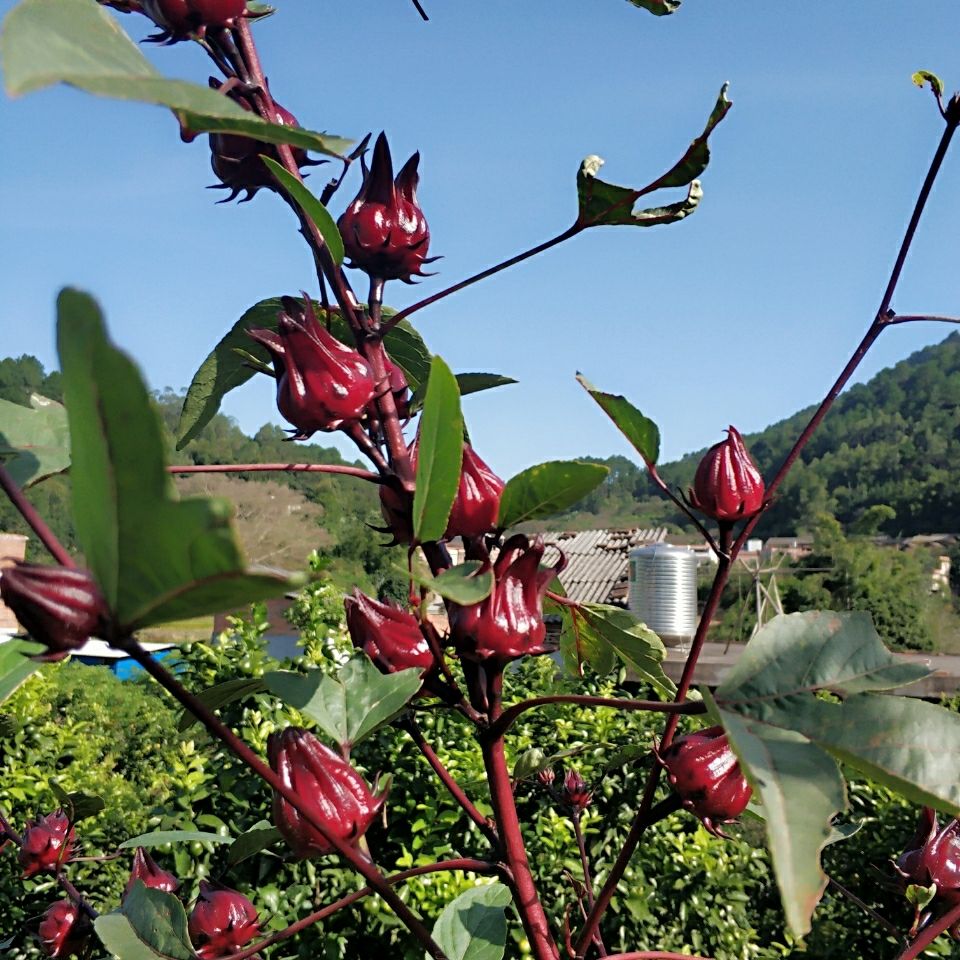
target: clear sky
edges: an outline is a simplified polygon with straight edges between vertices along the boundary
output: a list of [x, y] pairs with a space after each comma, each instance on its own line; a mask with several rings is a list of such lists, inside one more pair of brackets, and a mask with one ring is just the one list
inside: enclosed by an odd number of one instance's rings
[[[676, 15], [657, 19], [621, 0], [423, 0], [432, 20], [424, 24], [405, 0], [276, 0], [281, 12], [255, 28], [274, 95], [308, 127], [354, 137], [386, 128], [398, 162], [421, 150], [421, 196], [440, 273], [417, 288], [389, 283], [386, 300], [397, 308], [555, 234], [573, 222], [576, 168], [587, 153], [605, 157], [604, 178], [639, 187], [671, 165], [701, 128], [722, 83], [729, 80], [733, 110], [715, 133], [700, 211], [682, 223], [652, 229], [600, 228], [414, 316], [415, 325], [455, 370], [508, 373], [521, 384], [468, 398], [464, 405], [476, 449], [504, 476], [544, 459], [629, 452], [629, 448], [573, 379], [578, 369], [602, 389], [623, 393], [662, 427], [664, 460], [717, 441], [728, 422], [754, 431], [820, 399], [876, 310], [899, 240], [942, 127], [931, 97], [909, 82], [914, 69], [932, 69], [952, 89], [960, 84], [960, 7], [955, 0], [847, 0], [843, 3], [729, 0], [687, 0]], [[249, 204], [216, 206], [205, 138], [184, 146], [172, 118], [160, 108], [101, 100], [63, 88], [0, 103], [0, 355], [31, 353], [53, 366], [53, 303], [58, 287], [71, 283], [93, 292], [105, 307], [113, 337], [138, 359], [153, 387], [185, 387], [208, 350], [250, 304], [269, 296], [316, 288], [311, 261], [286, 207], [265, 190]], [[960, 276], [954, 258], [960, 198], [960, 143], [941, 177], [893, 306], [900, 312], [960, 314]], [[862, 368], [861, 379], [951, 332], [940, 324], [888, 329]], [[225, 408], [249, 433], [277, 416], [268, 379], [260, 377], [228, 397]], [[209, 66], [198, 47], [143, 48], [164, 72], [205, 82]], [[138, 40], [151, 31], [144, 17], [119, 18]], [[335, 217], [357, 190], [352, 178], [331, 205]], [[318, 168], [310, 182], [319, 190], [331, 168]]]

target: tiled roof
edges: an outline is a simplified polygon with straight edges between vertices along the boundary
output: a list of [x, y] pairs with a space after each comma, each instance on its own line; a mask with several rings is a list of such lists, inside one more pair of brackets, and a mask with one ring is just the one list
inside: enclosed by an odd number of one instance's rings
[[548, 548], [544, 558], [545, 563], [555, 563], [558, 558], [556, 550], [561, 550], [567, 559], [567, 565], [559, 576], [568, 597], [581, 602], [613, 603], [625, 606], [627, 601], [629, 550], [645, 544], [662, 542], [667, 533], [664, 527], [626, 529], [601, 529], [573, 532], [549, 532], [542, 535]]

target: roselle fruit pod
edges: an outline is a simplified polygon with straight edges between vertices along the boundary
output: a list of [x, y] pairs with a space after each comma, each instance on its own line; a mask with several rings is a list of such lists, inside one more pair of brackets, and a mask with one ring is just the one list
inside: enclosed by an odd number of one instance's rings
[[201, 881], [199, 897], [189, 917], [188, 926], [189, 935], [199, 957], [203, 960], [217, 960], [240, 950], [260, 933], [257, 912], [250, 900], [236, 890], [212, 882]]
[[413, 542], [412, 496], [399, 488], [399, 484], [395, 487], [389, 481], [380, 484], [378, 490], [381, 512], [385, 522], [387, 531], [392, 534], [393, 538], [390, 545], [409, 544]]
[[960, 903], [960, 820], [953, 818], [943, 828], [939, 827], [936, 811], [928, 807], [923, 807], [915, 836], [906, 849], [894, 863], [894, 868], [905, 886], [914, 885], [929, 887], [936, 884], [937, 898], [952, 907]]
[[0, 575], [0, 596], [30, 637], [48, 648], [40, 659], [59, 660], [85, 644], [91, 636], [106, 633], [109, 617], [106, 604], [95, 581], [87, 572], [72, 568], [31, 564], [16, 561], [12, 567], [4, 569]]
[[540, 564], [545, 548], [542, 538], [538, 536], [532, 543], [524, 534], [517, 534], [504, 543], [493, 565], [494, 586], [490, 595], [478, 604], [463, 606], [450, 604], [448, 610], [451, 637], [461, 656], [478, 661], [491, 660], [502, 663], [523, 656], [547, 652], [542, 604], [548, 585], [566, 564], [563, 555], [554, 567], [541, 569]]
[[746, 807], [752, 794], [752, 789], [743, 774], [722, 727], [716, 726], [677, 738], [659, 758], [667, 772], [669, 782], [680, 796], [683, 806], [699, 817], [708, 831], [717, 836], [725, 836], [717, 828], [717, 824], [732, 822]]
[[135, 882], [139, 879], [149, 888], [157, 889], [170, 893], [175, 892], [180, 886], [179, 882], [173, 874], [160, 868], [147, 851], [142, 847], [138, 847], [135, 852], [132, 870], [124, 891], [124, 898], [129, 894]]
[[588, 807], [592, 798], [592, 791], [588, 789], [580, 774], [575, 769], [569, 768], [565, 774], [561, 796], [562, 800], [566, 803], [576, 812], [580, 813]]
[[689, 493], [690, 503], [703, 513], [719, 522], [730, 523], [753, 516], [763, 507], [765, 487], [759, 471], [750, 456], [738, 431], [730, 425], [727, 439], [711, 447], [700, 462], [695, 475], [694, 484]]
[[22, 840], [17, 859], [23, 868], [23, 877], [27, 878], [42, 872], [57, 872], [61, 865], [69, 861], [75, 840], [75, 833], [68, 817], [61, 809], [40, 818], [36, 822], [28, 821], [22, 836]]
[[[275, 145], [238, 135], [215, 133], [209, 135], [212, 168], [220, 183], [213, 186], [217, 189], [228, 189], [232, 192], [221, 203], [231, 202], [243, 191], [247, 194], [240, 202], [250, 201], [261, 188], [275, 189], [275, 183], [270, 172], [261, 159], [262, 154], [280, 163], [279, 155]], [[272, 122], [289, 127], [300, 128], [300, 124], [293, 114], [274, 100]], [[298, 167], [318, 165], [326, 161], [311, 159], [303, 148], [291, 147], [293, 157]], [[253, 112], [253, 107], [243, 94], [232, 88], [226, 95], [248, 112]], [[222, 90], [225, 85], [212, 76], [209, 80], [209, 86], [215, 90]], [[183, 139], [190, 140], [193, 136], [189, 132], [181, 134]]]
[[388, 378], [390, 390], [393, 395], [395, 405], [399, 418], [404, 421], [408, 421], [410, 414], [410, 393], [408, 381], [402, 369], [391, 360], [389, 356], [385, 356], [385, 366]]
[[[324, 827], [326, 833], [352, 846], [357, 845], [375, 818], [386, 799], [385, 795], [375, 796], [351, 764], [322, 744], [308, 730], [288, 726], [283, 732], [271, 734], [267, 744], [270, 765], [286, 786], [295, 792], [315, 820]], [[333, 852], [335, 847], [275, 790], [273, 801], [273, 817], [275, 825], [286, 840], [297, 857], [301, 859]]]
[[38, 932], [41, 949], [48, 957], [61, 958], [82, 953], [92, 930], [88, 919], [74, 903], [68, 900], [61, 900], [51, 905], [45, 912], [39, 925]]
[[385, 135], [381, 132], [375, 144], [370, 169], [366, 173], [360, 191], [338, 221], [346, 253], [352, 261], [350, 265], [382, 280], [399, 279], [409, 283], [413, 275], [424, 276], [421, 267], [431, 261], [427, 258], [430, 236], [429, 229], [417, 199], [419, 153], [414, 153], [394, 180], [391, 154]]
[[246, 0], [139, 0], [139, 9], [149, 17], [160, 29], [160, 33], [147, 38], [151, 42], [171, 43], [186, 39], [193, 35], [202, 37], [208, 28], [231, 27], [246, 13]]
[[417, 668], [431, 673], [436, 666], [434, 655], [420, 628], [419, 620], [410, 613], [396, 606], [374, 600], [355, 588], [352, 596], [345, 599], [344, 603], [348, 630], [355, 647], [363, 651], [383, 673], [391, 673], [410, 668]]
[[367, 361], [354, 349], [338, 341], [318, 320], [308, 297], [302, 305], [291, 298], [283, 298], [285, 310], [280, 314], [277, 331], [257, 328], [247, 333], [270, 352], [277, 378], [277, 404], [281, 414], [296, 428], [294, 440], [305, 440], [317, 431], [330, 432], [361, 418], [375, 393], [375, 382]]
[[475, 452], [470, 444], [465, 443], [463, 449], [462, 468], [458, 491], [449, 516], [445, 537], [449, 539], [459, 536], [468, 538], [480, 536], [491, 531], [496, 525], [504, 483]]

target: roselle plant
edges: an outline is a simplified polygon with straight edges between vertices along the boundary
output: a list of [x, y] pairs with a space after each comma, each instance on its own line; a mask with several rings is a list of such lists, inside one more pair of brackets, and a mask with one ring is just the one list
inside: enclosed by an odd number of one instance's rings
[[[3, 593], [31, 637], [0, 646], [0, 694], [7, 695], [46, 659], [63, 657], [93, 634], [136, 661], [270, 790], [274, 820], [233, 839], [249, 858], [269, 849], [297, 859], [332, 858], [356, 871], [364, 886], [276, 931], [244, 891], [229, 887], [229, 869], [202, 884], [195, 903], [180, 900], [181, 881], [142, 848], [196, 837], [176, 832], [132, 839], [122, 846], [137, 848], [122, 903], [102, 914], [69, 878], [85, 812], [102, 800], [65, 793], [58, 811], [3, 811], [0, 829], [28, 875], [50, 873], [65, 895], [39, 922], [39, 946], [51, 956], [95, 952], [94, 938], [121, 960], [252, 958], [367, 896], [379, 896], [430, 958], [496, 960], [504, 951], [507, 923], [520, 923], [534, 960], [635, 960], [676, 956], [650, 943], [610, 953], [605, 915], [648, 828], [670, 817], [696, 815], [711, 832], [746, 815], [763, 821], [789, 927], [802, 937], [828, 883], [819, 854], [845, 834], [833, 822], [846, 808], [843, 766], [894, 788], [925, 807], [917, 837], [890, 869], [918, 915], [897, 946], [897, 960], [916, 958], [939, 934], [959, 931], [955, 820], [939, 830], [935, 810], [960, 815], [960, 719], [951, 711], [884, 693], [926, 677], [927, 669], [895, 659], [864, 615], [813, 612], [777, 618], [759, 632], [717, 690], [692, 690], [693, 675], [732, 565], [798, 456], [874, 341], [891, 324], [935, 318], [893, 313], [893, 298], [915, 231], [960, 120], [960, 97], [948, 98], [934, 74], [917, 74], [933, 91], [945, 125], [881, 301], [866, 335], [776, 473], [765, 483], [736, 429], [706, 454], [688, 496], [670, 489], [657, 472], [660, 430], [629, 401], [579, 381], [637, 451], [654, 481], [687, 515], [716, 553], [717, 569], [679, 684], [664, 675], [662, 641], [624, 609], [567, 599], [558, 580], [566, 559], [514, 527], [564, 510], [604, 481], [605, 467], [579, 461], [540, 463], [503, 482], [471, 446], [460, 397], [508, 381], [494, 374], [455, 375], [426, 345], [408, 318], [462, 289], [597, 226], [674, 224], [697, 211], [711, 134], [732, 106], [723, 87], [705, 125], [675, 165], [637, 190], [600, 180], [601, 159], [589, 155], [577, 174], [578, 211], [574, 224], [551, 239], [397, 310], [386, 306], [387, 283], [427, 276], [431, 236], [417, 197], [419, 154], [396, 172], [385, 135], [353, 141], [307, 130], [272, 98], [254, 38], [256, 20], [273, 12], [260, 4], [223, 0], [24, 0], [7, 16], [2, 41], [7, 87], [15, 95], [60, 81], [100, 95], [160, 103], [175, 112], [184, 140], [209, 134], [212, 170], [231, 199], [270, 190], [294, 211], [317, 268], [308, 292], [261, 301], [241, 318], [203, 362], [183, 404], [178, 441], [184, 447], [215, 414], [225, 393], [258, 373], [276, 379], [277, 405], [295, 440], [337, 430], [352, 440], [370, 465], [215, 464], [221, 470], [310, 469], [378, 485], [386, 537], [410, 577], [407, 608], [388, 606], [356, 592], [345, 600], [345, 616], [358, 653], [336, 672], [276, 670], [193, 694], [137, 638], [144, 627], [229, 609], [296, 589], [305, 580], [244, 567], [224, 503], [174, 496], [161, 431], [139, 371], [111, 342], [94, 299], [69, 288], [59, 297], [57, 334], [67, 409], [45, 411], [69, 424], [70, 452], [23, 442], [0, 468], [0, 484], [56, 562], [49, 566], [20, 565], [2, 577]], [[600, 802], [596, 786], [542, 745], [511, 769], [506, 746], [516, 719], [547, 704], [663, 714], [658, 742], [638, 745], [649, 762], [631, 826], [613, 862], [592, 863], [580, 820]], [[390, 806], [389, 770], [375, 781], [355, 766], [354, 747], [387, 723], [402, 731], [476, 828], [477, 849], [387, 876], [370, 842]], [[516, 799], [517, 780], [532, 776], [572, 824], [580, 866], [557, 924], [542, 904]], [[511, 702], [510, 664], [556, 653], [577, 677], [627, 667], [658, 699], [552, 694]], [[417, 723], [422, 711], [453, 711], [468, 724], [485, 771], [490, 817], [445, 766]], [[164, 80], [103, 7], [154, 21], [158, 43], [192, 43], [220, 74], [205, 85]], [[305, 723], [275, 732], [260, 756], [220, 720], [215, 709], [255, 693], [268, 693], [300, 713]], [[69, 466], [83, 566], [58, 542], [21, 489]], [[442, 871], [466, 872], [478, 882], [435, 917], [420, 917], [397, 890], [410, 877]], [[317, 197], [302, 181], [312, 151], [328, 158], [335, 173]], [[358, 192], [337, 221], [327, 209], [349, 179]], [[685, 189], [684, 199], [642, 208], [640, 201], [670, 187]], [[448, 627], [442, 630], [426, 616], [431, 594], [445, 603]], [[677, 0], [633, 0], [660, 16], [676, 10]], [[466, 560], [454, 566], [447, 541], [462, 537]], [[869, 910], [869, 891], [841, 891]], [[547, 630], [548, 611], [562, 623], [558, 638]], [[677, 737], [682, 716], [692, 729]]]

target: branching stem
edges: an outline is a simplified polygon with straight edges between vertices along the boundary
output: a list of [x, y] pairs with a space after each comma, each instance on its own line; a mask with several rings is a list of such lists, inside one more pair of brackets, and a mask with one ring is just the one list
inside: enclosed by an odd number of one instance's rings
[[50, 554], [60, 565], [71, 568], [77, 567], [75, 561], [20, 489], [4, 466], [0, 463], [0, 487]]
[[336, 474], [355, 477], [375, 483], [381, 483], [381, 477], [376, 474], [358, 467], [336, 464], [284, 463], [255, 464], [218, 464], [172, 465], [167, 467], [168, 472], [174, 474], [199, 474], [222, 473], [261, 472], [306, 472]]

